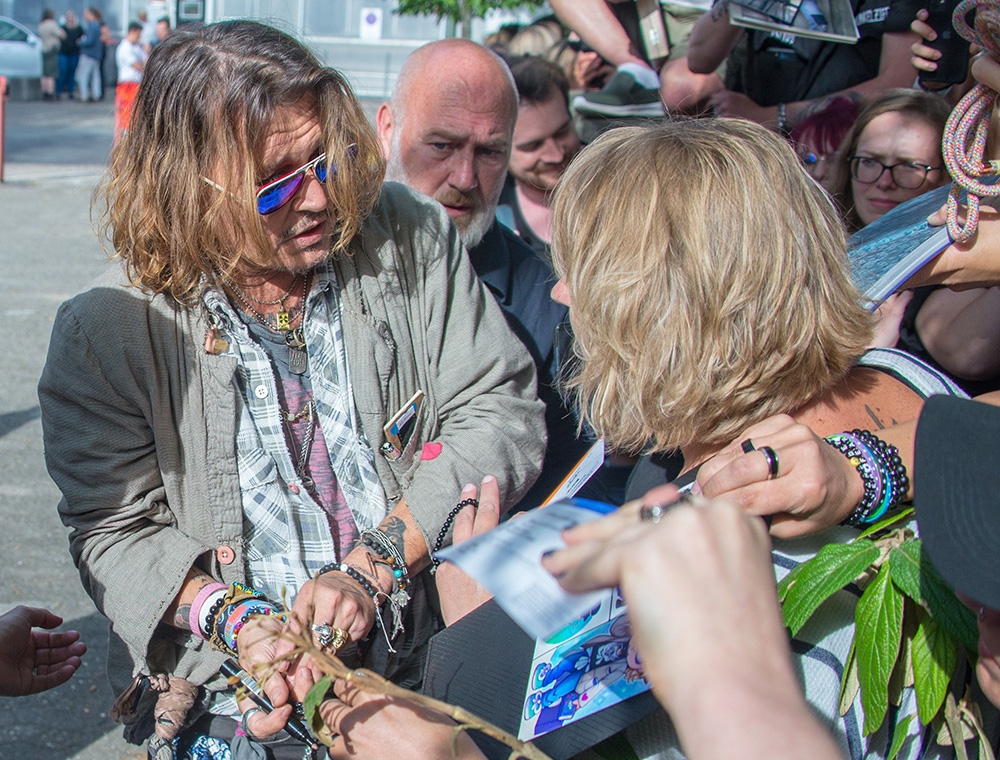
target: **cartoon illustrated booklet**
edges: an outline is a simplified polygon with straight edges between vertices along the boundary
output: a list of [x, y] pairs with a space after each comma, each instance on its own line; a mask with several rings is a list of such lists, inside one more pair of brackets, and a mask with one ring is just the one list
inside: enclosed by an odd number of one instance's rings
[[[499, 526], [494, 530], [437, 553], [437, 557], [453, 562], [492, 592], [497, 603], [535, 642], [517, 738], [527, 741], [579, 720], [651, 688], [642, 676], [641, 664], [633, 647], [623, 599], [617, 589], [581, 594], [567, 594], [540, 564], [543, 553], [564, 547], [561, 531], [614, 511], [614, 506], [586, 499], [562, 498]], [[580, 473], [572, 474], [552, 498], [577, 490], [587, 480]], [[587, 454], [577, 468], [591, 469], [595, 457]]]

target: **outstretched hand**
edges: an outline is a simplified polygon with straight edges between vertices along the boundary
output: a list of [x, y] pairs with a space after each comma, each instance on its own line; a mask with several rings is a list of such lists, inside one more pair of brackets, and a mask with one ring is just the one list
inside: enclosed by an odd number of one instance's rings
[[[442, 616], [446, 625], [450, 625], [493, 597], [490, 593], [452, 562], [443, 562], [436, 571], [436, 583], [440, 600]], [[456, 516], [453, 531], [453, 543], [457, 544], [497, 527], [500, 514], [498, 481], [492, 476], [487, 476], [482, 482], [478, 508], [468, 505]], [[476, 498], [476, 487], [468, 484], [461, 493], [461, 500]]]
[[19, 606], [0, 617], [0, 696], [23, 696], [37, 693], [56, 687], [69, 680], [81, 665], [81, 658], [88, 648], [79, 640], [79, 634], [75, 631], [49, 633], [35, 628], [52, 629], [63, 623], [62, 618], [44, 609]]

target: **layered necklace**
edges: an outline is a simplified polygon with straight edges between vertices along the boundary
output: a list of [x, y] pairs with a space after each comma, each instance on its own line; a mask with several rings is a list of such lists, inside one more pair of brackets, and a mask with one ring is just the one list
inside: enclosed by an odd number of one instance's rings
[[[281, 335], [285, 344], [289, 350], [289, 372], [300, 376], [306, 372], [308, 365], [307, 347], [304, 328], [306, 317], [306, 300], [308, 293], [309, 276], [298, 275], [292, 282], [288, 290], [277, 299], [270, 301], [260, 300], [244, 292], [231, 281], [226, 279], [226, 284], [237, 297], [249, 315], [272, 332]], [[290, 328], [291, 316], [284, 306], [285, 300], [289, 297], [300, 278], [302, 278], [301, 317], [299, 326], [294, 329]], [[277, 328], [273, 326], [266, 318], [251, 302], [264, 306], [279, 305], [280, 309], [275, 315]]]
[[[306, 301], [308, 293], [309, 276], [297, 275], [287, 290], [279, 298], [270, 301], [260, 300], [243, 291], [230, 280], [225, 280], [226, 284], [244, 306], [248, 314], [271, 332], [281, 335], [289, 351], [288, 364], [290, 373], [302, 375], [306, 372], [308, 364], [304, 326], [306, 318]], [[305, 420], [306, 424], [295, 465], [296, 474], [306, 488], [312, 489], [313, 483], [306, 470], [315, 434], [315, 401], [311, 399], [295, 414], [281, 407], [280, 414], [290, 439], [295, 442], [294, 423]], [[284, 303], [291, 294], [300, 278], [302, 278], [301, 317], [299, 326], [293, 329], [289, 326], [292, 318]], [[275, 314], [276, 328], [253, 304], [261, 306], [279, 306], [280, 310]]]

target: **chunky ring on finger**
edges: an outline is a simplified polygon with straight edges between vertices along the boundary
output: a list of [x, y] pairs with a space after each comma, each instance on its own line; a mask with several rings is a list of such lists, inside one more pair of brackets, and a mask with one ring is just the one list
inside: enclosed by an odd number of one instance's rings
[[745, 453], [750, 453], [754, 451], [755, 447], [750, 438], [748, 438], [741, 442], [740, 446], [744, 454]]
[[255, 714], [264, 712], [260, 707], [252, 707], [242, 714], [239, 727], [243, 734], [252, 739], [259, 739], [249, 728], [249, 719]]
[[332, 629], [332, 636], [329, 645], [335, 653], [347, 643], [349, 636], [348, 631], [342, 628], [338, 627]]
[[765, 446], [758, 449], [765, 457], [768, 468], [768, 481], [777, 478], [779, 474], [779, 461], [776, 453], [772, 447], [768, 446]]
[[334, 630], [329, 625], [325, 624], [320, 625], [312, 624], [311, 629], [316, 636], [319, 646], [324, 647], [330, 644], [334, 637]]

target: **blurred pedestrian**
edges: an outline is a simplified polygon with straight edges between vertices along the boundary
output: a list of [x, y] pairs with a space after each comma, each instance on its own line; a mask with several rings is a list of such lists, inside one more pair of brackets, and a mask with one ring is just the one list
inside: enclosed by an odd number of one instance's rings
[[75, 14], [72, 10], [67, 10], [65, 16], [65, 22], [63, 26], [64, 36], [61, 43], [58, 55], [58, 77], [56, 91], [57, 99], [64, 93], [72, 99], [75, 89], [75, 77], [79, 56], [78, 40], [83, 36], [84, 31], [77, 22]]
[[79, 98], [81, 102], [89, 102], [96, 101], [101, 94], [101, 84], [100, 65], [104, 44], [101, 39], [101, 27], [102, 14], [97, 8], [90, 6], [85, 8], [83, 12], [84, 28], [84, 35], [77, 41], [80, 55], [76, 73], [76, 82], [79, 89]]
[[130, 22], [126, 36], [119, 44], [116, 51], [118, 78], [115, 102], [115, 142], [120, 137], [121, 133], [128, 129], [132, 108], [145, 65], [147, 53], [140, 40], [143, 27], [139, 22]]
[[38, 30], [38, 34], [42, 42], [43, 68], [40, 84], [44, 100], [55, 100], [55, 85], [59, 64], [59, 53], [62, 41], [66, 37], [66, 33], [55, 19], [55, 13], [47, 7], [43, 11]]
[[116, 51], [120, 40], [113, 36], [107, 23], [101, 23], [102, 55], [100, 69], [102, 89], [100, 99], [104, 100], [104, 93], [110, 90], [114, 91], [118, 80], [118, 69], [116, 61]]
[[156, 23], [156, 40], [153, 44], [157, 44], [165, 40], [170, 35], [171, 31], [170, 21], [168, 17], [165, 16], [158, 19]]

